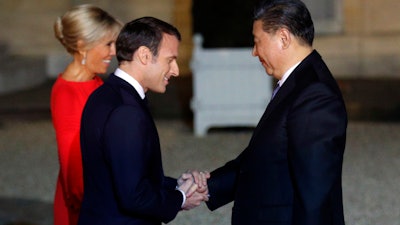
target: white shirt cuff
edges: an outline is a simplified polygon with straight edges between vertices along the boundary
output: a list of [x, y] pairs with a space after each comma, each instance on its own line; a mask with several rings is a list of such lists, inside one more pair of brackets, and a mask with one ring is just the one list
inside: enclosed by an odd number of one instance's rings
[[186, 197], [185, 192], [179, 189], [179, 187], [176, 187], [175, 189], [181, 192], [181, 193], [183, 197], [183, 201], [181, 205], [181, 209], [185, 203], [186, 199]]

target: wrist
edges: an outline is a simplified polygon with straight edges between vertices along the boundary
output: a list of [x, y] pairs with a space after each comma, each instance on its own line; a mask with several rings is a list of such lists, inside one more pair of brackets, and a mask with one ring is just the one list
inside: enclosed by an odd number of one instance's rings
[[180, 192], [181, 192], [183, 199], [181, 206], [182, 209], [186, 201], [186, 195], [184, 191], [179, 188], [179, 186], [176, 186], [175, 190], [179, 191]]

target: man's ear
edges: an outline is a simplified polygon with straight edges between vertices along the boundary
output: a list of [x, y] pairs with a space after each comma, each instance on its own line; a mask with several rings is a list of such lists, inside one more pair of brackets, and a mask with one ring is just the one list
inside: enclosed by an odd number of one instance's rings
[[289, 30], [285, 28], [280, 28], [282, 29], [279, 29], [278, 33], [281, 43], [282, 49], [287, 49], [290, 45], [292, 41], [292, 36]]
[[145, 46], [142, 46], [138, 48], [137, 53], [137, 57], [140, 62], [145, 65], [151, 61], [152, 59], [152, 54], [149, 48]]

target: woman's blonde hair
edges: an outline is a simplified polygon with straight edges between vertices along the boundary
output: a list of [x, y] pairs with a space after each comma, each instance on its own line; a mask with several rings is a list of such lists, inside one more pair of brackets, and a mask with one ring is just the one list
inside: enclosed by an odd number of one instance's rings
[[[109, 35], [112, 37], [117, 37], [122, 26], [121, 22], [116, 19], [105, 11], [98, 7], [88, 4], [82, 4], [84, 5], [79, 5], [66, 12], [63, 16], [57, 18], [54, 24], [55, 37], [57, 38], [70, 54], [73, 54], [80, 50], [89, 50], [100, 40]], [[78, 41], [82, 41], [83, 46], [78, 46]]]

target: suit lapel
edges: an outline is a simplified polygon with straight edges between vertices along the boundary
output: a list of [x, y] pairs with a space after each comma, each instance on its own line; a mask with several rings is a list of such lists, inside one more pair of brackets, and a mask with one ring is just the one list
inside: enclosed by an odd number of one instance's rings
[[309, 66], [316, 60], [320, 60], [319, 54], [314, 50], [311, 54], [304, 59], [293, 71], [276, 94], [274, 98], [269, 102], [264, 113], [259, 122], [254, 132], [255, 134], [259, 128], [263, 126], [263, 125], [268, 119], [273, 111], [277, 109], [281, 104], [286, 104], [285, 101], [292, 95], [296, 95], [295, 91], [296, 92], [300, 91], [306, 86], [313, 80], [318, 79], [313, 68]]
[[[284, 83], [275, 96], [268, 104], [265, 111], [253, 133], [250, 143], [252, 143], [253, 138], [257, 135], [260, 129], [262, 129], [268, 121], [272, 113], [279, 108], [284, 107], [291, 102], [291, 98], [296, 98], [301, 91], [309, 85], [314, 82], [319, 81], [323, 82], [330, 86], [332, 86], [334, 90], [339, 90], [333, 78], [330, 74], [330, 72], [326, 66], [323, 62], [321, 57], [315, 49], [310, 55], [305, 58], [291, 74]], [[318, 65], [318, 72], [313, 65]]]
[[[279, 90], [275, 96], [269, 103], [264, 114], [265, 114], [265, 117], [268, 117], [275, 108], [286, 98], [287, 98], [294, 89], [295, 88], [295, 84], [294, 79], [288, 79], [291, 77], [289, 77], [282, 86]], [[296, 74], [291, 74], [294, 75]]]
[[302, 89], [310, 83], [318, 79], [318, 77], [311, 66], [310, 68], [311, 62], [320, 61], [320, 55], [314, 50], [311, 54], [304, 59], [293, 71], [284, 83], [275, 96], [269, 103], [263, 116], [262, 115], [262, 120], [267, 119], [273, 110], [294, 92]]
[[254, 133], [256, 133], [259, 126], [260, 127], [261, 127], [263, 123], [267, 120], [273, 111], [294, 91], [296, 85], [295, 82], [294, 75], [296, 74], [291, 74], [279, 90], [274, 97], [268, 104], [265, 111], [260, 120], [258, 124]]
[[140, 96], [139, 94], [133, 86], [124, 80], [118, 77], [113, 74], [112, 73], [108, 79], [109, 82], [113, 88], [115, 90], [119, 93], [125, 105], [126, 104], [131, 105], [135, 105], [139, 104], [140, 105], [146, 109], [148, 109], [147, 105]]

